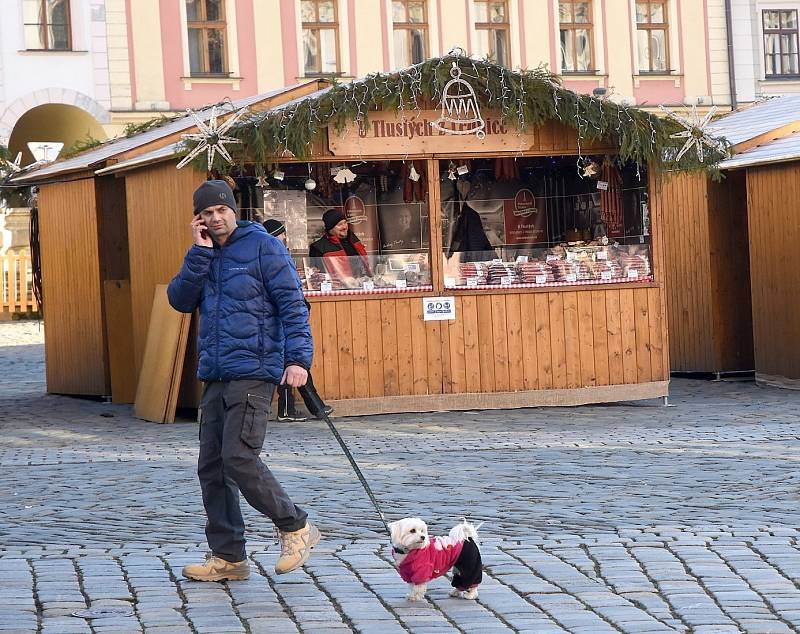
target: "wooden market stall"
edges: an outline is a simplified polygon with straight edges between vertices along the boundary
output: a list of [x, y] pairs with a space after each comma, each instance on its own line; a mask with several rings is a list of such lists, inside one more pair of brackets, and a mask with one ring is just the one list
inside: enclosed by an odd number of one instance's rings
[[[132, 362], [132, 351], [142, 352], [130, 340], [131, 329], [138, 334], [142, 324], [131, 318], [131, 281], [137, 292], [149, 259], [130, 261], [128, 209], [135, 215], [138, 209], [127, 205], [126, 180], [102, 173], [103, 168], [174, 145], [182, 133], [196, 130], [194, 118], [186, 116], [173, 119], [154, 119], [151, 127], [131, 136], [112, 140], [84, 153], [25, 171], [11, 180], [14, 185], [39, 187], [37, 211], [40, 238], [42, 275], [46, 306], [44, 310], [47, 390], [51, 393], [102, 396], [113, 396], [116, 402], [130, 402], [135, 394], [138, 374]], [[314, 81], [235, 102], [232, 107], [250, 107], [254, 109], [273, 106], [320, 89], [325, 83]], [[190, 188], [204, 178], [194, 173], [173, 173], [169, 183], [161, 189], [151, 188], [147, 206], [169, 204], [170, 189], [183, 184]], [[160, 233], [151, 226], [147, 240], [157, 241]], [[196, 113], [202, 120], [209, 120], [211, 108]], [[159, 221], [168, 224], [174, 217], [164, 212]], [[153, 287], [146, 290], [148, 306], [152, 302]], [[187, 237], [180, 235], [180, 245], [188, 244]], [[135, 240], [144, 239], [139, 231], [131, 237]], [[153, 250], [149, 256], [157, 258], [161, 250]]]
[[[662, 235], [665, 200], [648, 190], [648, 173], [657, 170], [664, 142], [675, 129], [651, 114], [571, 93], [540, 71], [516, 73], [491, 64], [447, 56], [392, 75], [380, 75], [302, 95], [246, 117], [227, 132], [239, 139], [232, 170], [246, 217], [284, 219], [290, 244], [310, 305], [315, 354], [312, 372], [321, 394], [342, 415], [389, 412], [560, 405], [666, 397], [669, 384], [665, 251]], [[206, 171], [177, 170], [172, 137], [141, 152], [117, 155], [114, 163], [94, 168], [93, 178], [116, 179], [125, 193], [133, 377], [141, 370], [155, 286], [171, 280], [190, 242], [189, 224], [191, 194]], [[342, 210], [369, 253], [362, 275], [343, 280], [309, 256], [309, 246], [321, 233], [321, 214], [327, 207]], [[489, 246], [477, 253], [460, 248], [459, 230], [468, 206], [476, 216]], [[452, 105], [451, 63], [459, 65], [478, 87], [458, 94], [464, 107]], [[42, 218], [54, 218], [56, 204], [43, 187]], [[498, 97], [506, 81], [525, 97]], [[186, 381], [184, 405], [196, 397], [196, 388]], [[51, 225], [43, 222], [43, 247]]]
[[[729, 140], [737, 155], [721, 164], [722, 180], [715, 180], [704, 174], [671, 175], [658, 181], [655, 194], [663, 206], [664, 247], [668, 266], [665, 272], [672, 372], [708, 374], [718, 376], [738, 373], [792, 377], [781, 358], [795, 358], [788, 334], [792, 328], [782, 320], [793, 320], [792, 311], [777, 308], [792, 300], [794, 289], [784, 285], [793, 253], [782, 240], [792, 240], [793, 213], [792, 179], [770, 181], [771, 190], [760, 185], [773, 168], [748, 166], [757, 159], [763, 167], [785, 154], [771, 150], [773, 143], [785, 143], [800, 130], [800, 98], [794, 95], [773, 99], [721, 118], [713, 126], [714, 133]], [[772, 236], [772, 246], [765, 240], [764, 230]], [[775, 336], [782, 331], [787, 337]]]

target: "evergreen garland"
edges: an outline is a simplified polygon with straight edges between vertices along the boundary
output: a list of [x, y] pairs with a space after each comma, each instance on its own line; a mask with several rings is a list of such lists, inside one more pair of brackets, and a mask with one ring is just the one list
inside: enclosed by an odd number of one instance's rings
[[[245, 116], [226, 133], [242, 141], [240, 145], [230, 147], [236, 163], [254, 162], [259, 165], [278, 161], [288, 153], [298, 159], [308, 159], [314, 142], [326, 125], [339, 133], [351, 122], [367, 123], [372, 111], [407, 111], [411, 117], [415, 110], [439, 107], [444, 86], [451, 78], [450, 71], [454, 62], [461, 68], [463, 79], [472, 85], [481, 107], [499, 112], [503, 122], [514, 126], [521, 132], [527, 132], [552, 120], [558, 120], [575, 129], [580, 147], [588, 141], [605, 140], [618, 147], [619, 159], [648, 165], [657, 170], [715, 170], [715, 164], [727, 156], [730, 146], [725, 140], [720, 140], [720, 151], [707, 150], [707, 163], [700, 163], [694, 152], [687, 153], [678, 164], [670, 159], [684, 143], [669, 136], [684, 129], [675, 122], [637, 108], [620, 105], [608, 100], [576, 93], [563, 87], [558, 77], [542, 67], [531, 70], [513, 71], [488, 61], [481, 61], [456, 54], [438, 57], [396, 72], [372, 74], [363, 79], [349, 83], [337, 83], [324, 90], [277, 107]], [[193, 164], [199, 169], [206, 170], [206, 158], [203, 153]], [[215, 165], [225, 171], [231, 167], [220, 163]], [[186, 144], [184, 155], [195, 146]]]

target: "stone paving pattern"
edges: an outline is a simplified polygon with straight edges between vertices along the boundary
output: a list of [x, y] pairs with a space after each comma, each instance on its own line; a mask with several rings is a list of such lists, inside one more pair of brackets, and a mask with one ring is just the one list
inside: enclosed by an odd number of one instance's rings
[[[155, 634], [248, 633], [364, 633], [625, 632], [763, 633], [800, 631], [800, 542], [798, 537], [800, 393], [762, 388], [743, 382], [672, 381], [671, 408], [654, 401], [590, 407], [367, 417], [335, 421], [390, 518], [421, 515], [435, 533], [443, 533], [463, 515], [482, 522], [485, 579], [476, 602], [450, 598], [446, 579], [432, 582], [425, 602], [411, 603], [393, 565], [380, 522], [325, 423], [270, 424], [264, 456], [297, 503], [308, 509], [325, 536], [304, 570], [277, 578], [272, 569], [278, 550], [270, 523], [246, 507], [252, 575], [248, 581], [204, 584], [181, 579], [180, 567], [204, 555], [203, 515], [195, 472], [197, 425], [190, 421], [161, 426], [133, 419], [130, 407], [45, 394], [42, 331], [36, 322], [0, 323], [0, 565], [0, 634], [38, 632], [50, 634], [144, 632]], [[85, 620], [70, 614], [85, 607], [132, 607], [134, 616]]]

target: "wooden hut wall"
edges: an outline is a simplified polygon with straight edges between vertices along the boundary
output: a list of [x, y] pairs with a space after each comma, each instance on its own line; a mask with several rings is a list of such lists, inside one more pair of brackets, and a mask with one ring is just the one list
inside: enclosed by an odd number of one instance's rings
[[667, 265], [663, 272], [666, 284], [671, 366], [671, 371], [714, 373], [753, 370], [749, 294], [748, 269], [747, 247], [747, 229], [744, 179], [733, 172], [723, 182], [715, 183], [703, 174], [670, 175], [654, 182], [653, 203], [663, 209], [663, 227]]
[[176, 171], [174, 161], [157, 164], [125, 174], [126, 186], [131, 283], [131, 307], [133, 320], [134, 358], [137, 377], [141, 368], [155, 288], [157, 284], [167, 284], [180, 268], [184, 256], [191, 243], [190, 223], [192, 218], [191, 200], [193, 191], [205, 178], [204, 174], [190, 168]]
[[747, 196], [753, 327], [756, 379], [761, 382], [798, 388], [800, 384], [800, 307], [797, 300], [800, 283], [800, 225], [797, 220], [800, 215], [800, 163], [796, 162], [763, 167], [747, 169]]
[[98, 245], [98, 219], [94, 179], [88, 177], [83, 179], [41, 186], [39, 196], [39, 213], [42, 272], [44, 291], [46, 373], [48, 391], [52, 393], [90, 395], [110, 395], [110, 384], [105, 341], [102, 282], [100, 272]]

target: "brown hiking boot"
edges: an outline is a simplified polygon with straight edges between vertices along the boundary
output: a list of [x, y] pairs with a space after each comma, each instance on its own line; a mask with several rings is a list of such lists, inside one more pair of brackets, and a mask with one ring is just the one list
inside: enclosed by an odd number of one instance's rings
[[182, 573], [187, 578], [200, 581], [244, 580], [249, 578], [250, 572], [248, 562], [245, 560], [233, 563], [215, 556], [207, 557], [205, 562], [201, 564], [189, 564], [183, 568]]
[[283, 574], [288, 573], [302, 566], [309, 558], [311, 549], [319, 543], [321, 535], [319, 530], [308, 521], [304, 528], [292, 532], [278, 531], [281, 547], [281, 555], [276, 563], [275, 570], [276, 574]]

